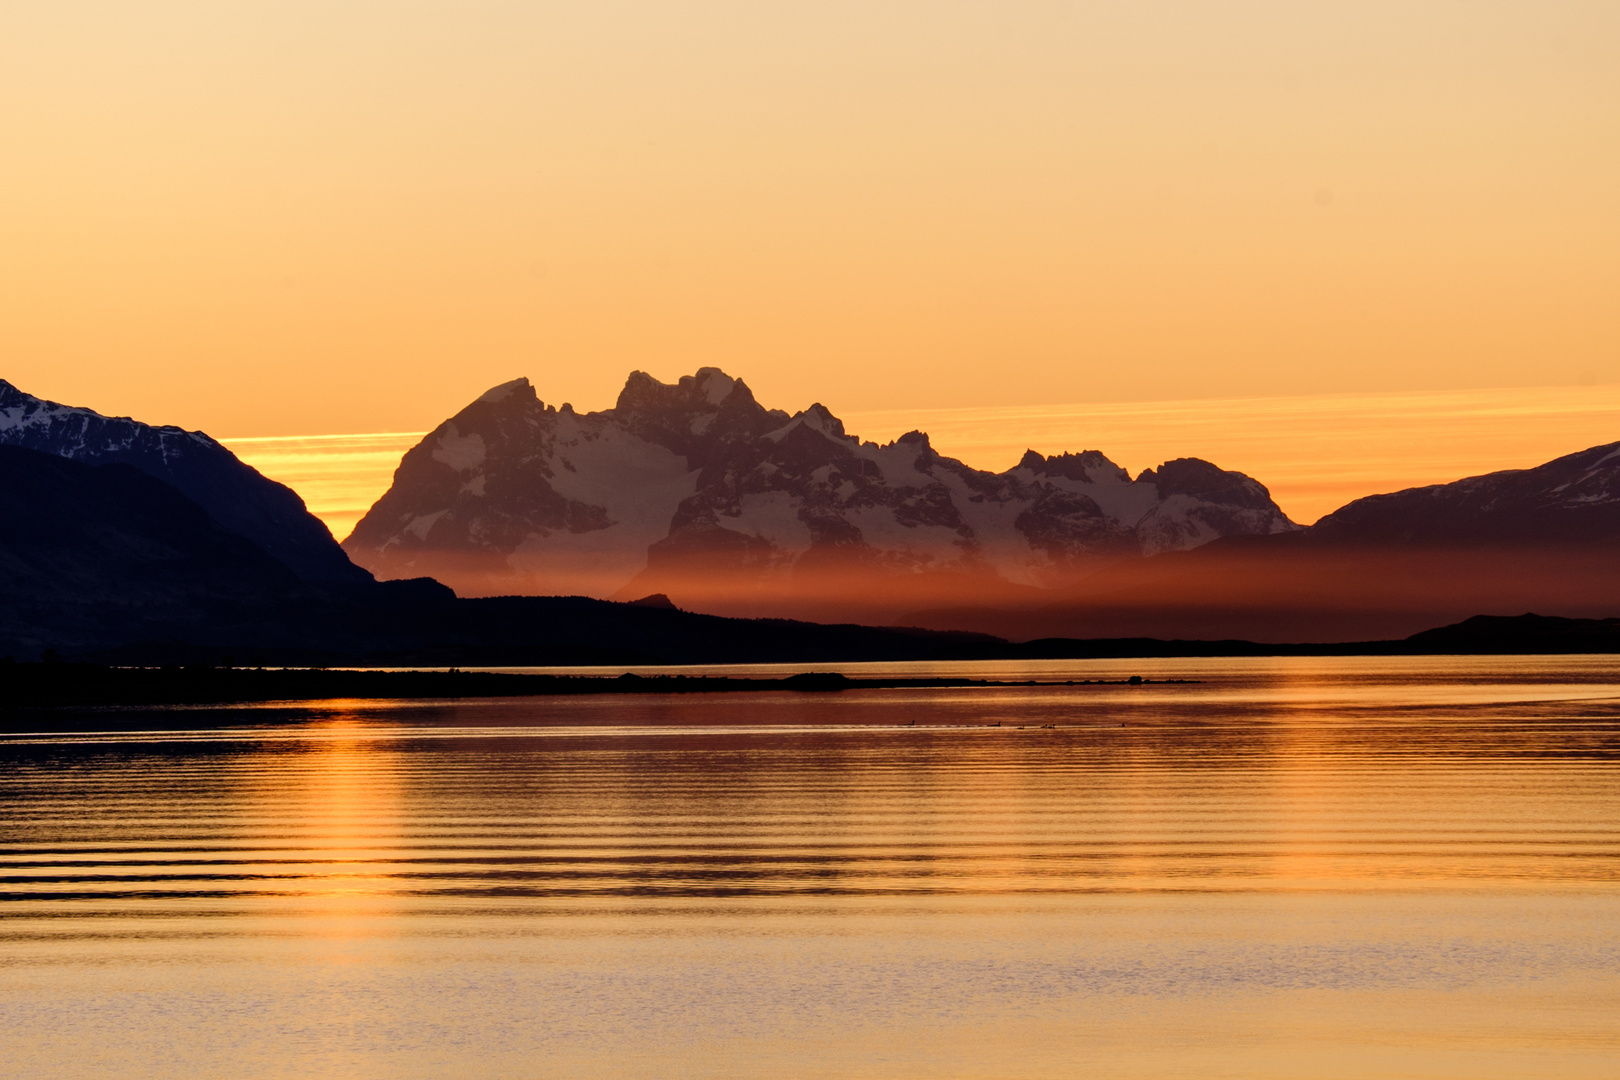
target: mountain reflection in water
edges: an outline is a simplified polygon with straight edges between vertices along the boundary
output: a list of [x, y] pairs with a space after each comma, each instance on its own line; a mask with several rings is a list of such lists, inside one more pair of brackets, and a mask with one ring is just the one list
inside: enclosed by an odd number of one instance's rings
[[214, 710], [81, 713], [80, 735], [13, 735], [0, 742], [0, 1016], [10, 1074], [32, 1076], [1071, 1076], [1611, 1076], [1620, 1071], [1620, 804], [1620, 659], [1592, 657], [1148, 661], [884, 666], [860, 673], [944, 673], [1008, 679], [1191, 678], [1199, 684], [407, 703], [331, 702]]

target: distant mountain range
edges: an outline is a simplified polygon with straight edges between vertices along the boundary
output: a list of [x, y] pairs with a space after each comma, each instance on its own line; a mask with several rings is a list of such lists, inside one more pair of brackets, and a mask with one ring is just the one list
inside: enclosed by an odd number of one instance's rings
[[1483, 611], [1551, 610], [1593, 616], [1620, 610], [1620, 444], [1593, 448], [1542, 466], [1357, 500], [1305, 530], [1287, 519], [1258, 481], [1197, 459], [1177, 459], [1132, 477], [1096, 450], [1047, 457], [1030, 450], [1013, 470], [989, 474], [938, 454], [919, 431], [884, 445], [860, 441], [820, 404], [794, 414], [762, 407], [742, 381], [709, 367], [669, 385], [635, 372], [612, 410], [585, 414], [544, 404], [525, 379], [498, 386], [439, 426], [405, 456], [390, 488], [343, 543], [353, 559], [382, 577], [429, 575], [469, 595], [569, 593], [625, 598], [661, 591], [688, 608], [740, 616], [769, 615], [979, 631], [1004, 636], [1240, 636], [1274, 640], [1351, 640], [1399, 636]]
[[[919, 432], [882, 446], [856, 440], [820, 405], [793, 415], [760, 407], [742, 383], [707, 368], [671, 386], [633, 375], [615, 409], [588, 415], [542, 405], [525, 380], [498, 386], [408, 452], [394, 482], [345, 545], [385, 579], [433, 571], [470, 592], [592, 592], [638, 603], [577, 596], [462, 598], [427, 577], [380, 581], [354, 564], [292, 491], [257, 474], [207, 436], [42, 401], [0, 381], [0, 656], [72, 655], [135, 663], [236, 656], [245, 662], [544, 663], [895, 659], [1006, 655], [1143, 655], [1167, 649], [1237, 655], [1261, 642], [1384, 641], [1483, 613], [1603, 618], [1620, 611], [1620, 442], [1534, 467], [1354, 501], [1307, 530], [1290, 523], [1255, 480], [1186, 458], [1130, 478], [1098, 452], [1026, 457], [1005, 474], [979, 472], [934, 452]], [[1530, 634], [1551, 649], [1614, 641], [1612, 627], [1574, 631], [1495, 621], [1490, 629], [1423, 638], [1423, 648], [1495, 649]], [[913, 627], [905, 630], [694, 614], [691, 610]]]
[[1066, 589], [1002, 605], [942, 605], [905, 613], [907, 624], [1029, 636], [1119, 636], [1258, 637], [1268, 640], [1357, 640], [1398, 637], [1483, 612], [1503, 615], [1531, 610], [1568, 616], [1604, 617], [1620, 610], [1620, 442], [1574, 453], [1531, 469], [1511, 470], [1356, 500], [1305, 530], [1285, 536], [1226, 538], [1187, 552], [1117, 563]]
[[1260, 483], [1197, 459], [1177, 459], [1133, 478], [1098, 451], [1045, 457], [1030, 451], [1015, 468], [999, 474], [977, 470], [933, 450], [925, 433], [913, 431], [888, 444], [862, 442], [820, 403], [794, 414], [761, 406], [744, 383], [713, 367], [666, 385], [639, 371], [631, 375], [612, 410], [584, 414], [543, 403], [525, 378], [495, 387], [439, 426], [404, 456], [392, 486], [343, 543], [353, 560], [382, 577], [432, 576], [466, 595], [574, 593], [621, 599], [661, 591], [694, 608], [732, 613], [881, 618], [940, 590], [1000, 598], [1065, 584], [1117, 559], [1190, 549], [1217, 538], [1297, 532]]

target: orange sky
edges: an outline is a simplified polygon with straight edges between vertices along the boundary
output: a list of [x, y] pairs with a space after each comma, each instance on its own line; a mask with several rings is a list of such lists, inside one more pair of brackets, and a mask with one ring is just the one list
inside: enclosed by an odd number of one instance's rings
[[[745, 376], [764, 402], [793, 408], [822, 399], [842, 413], [1395, 393], [1620, 383], [1620, 4], [1334, 0], [958, 3], [487, 2], [71, 3], [11, 0], [0, 7], [0, 375], [41, 396], [236, 437], [427, 430], [489, 386], [526, 373], [546, 400], [605, 407], [633, 367], [670, 379], [711, 363]], [[1016, 411], [989, 443], [1020, 441]]]

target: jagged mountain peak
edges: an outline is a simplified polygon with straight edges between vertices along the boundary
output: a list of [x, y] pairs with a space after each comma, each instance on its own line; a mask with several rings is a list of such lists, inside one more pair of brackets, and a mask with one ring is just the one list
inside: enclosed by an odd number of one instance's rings
[[[702, 367], [690, 378], [693, 384], [711, 404], [718, 406], [722, 404], [739, 384], [740, 380], [735, 379], [716, 367]], [[744, 384], [743, 392], [752, 396]], [[686, 382], [688, 377], [682, 377], [681, 382], [683, 386]]]
[[1129, 473], [1098, 450], [1085, 450], [1079, 453], [1066, 452], [1048, 457], [1027, 449], [1017, 468], [1027, 470], [1035, 476], [1058, 477], [1089, 483], [1104, 480], [1130, 482]]
[[716, 367], [702, 367], [693, 375], [682, 376], [673, 384], [667, 384], [642, 371], [632, 371], [618, 397], [613, 412], [631, 416], [675, 413], [686, 414], [716, 411], [721, 409], [742, 410], [758, 407], [751, 391], [742, 380], [733, 377]]
[[520, 399], [525, 398], [539, 400], [527, 376], [518, 378], [495, 386], [476, 399], [479, 403], [499, 404], [515, 397]]
[[1200, 458], [1177, 458], [1162, 464], [1156, 469], [1145, 469], [1136, 480], [1155, 484], [1161, 498], [1169, 498], [1176, 495], [1221, 502], [1250, 509], [1262, 509], [1272, 504], [1268, 489], [1252, 478], [1240, 472], [1225, 470]]
[[518, 394], [468, 406], [406, 455], [393, 485], [344, 544], [357, 560], [389, 578], [432, 574], [465, 594], [573, 592], [604, 596], [666, 592], [685, 606], [701, 605], [703, 593], [737, 597], [763, 587], [807, 590], [865, 589], [851, 582], [940, 573], [1028, 586], [1050, 583], [1103, 559], [1191, 547], [1221, 536], [1296, 529], [1254, 482], [1202, 464], [1227, 486], [1194, 467], [1172, 461], [1141, 484], [1097, 450], [1043, 457], [1032, 452], [1004, 474], [981, 471], [937, 452], [924, 432], [912, 431], [887, 444], [861, 441], [820, 401], [794, 413], [762, 407], [742, 380], [710, 366], [668, 384], [642, 371], [630, 373], [613, 409], [583, 414], [525, 403], [520, 424], [507, 410]]
[[483, 422], [530, 421], [547, 413], [557, 413], [558, 409], [543, 402], [528, 378], [522, 377], [492, 387], [470, 402], [444, 423], [458, 422], [462, 424]]
[[914, 429], [896, 438], [896, 445], [914, 446], [921, 451], [932, 451], [931, 441], [927, 434], [919, 430]]
[[846, 440], [851, 438], [847, 433], [841, 420], [822, 404], [816, 403], [795, 414], [782, 426], [766, 433], [763, 437], [780, 444], [801, 428], [835, 440]]
[[788, 420], [788, 414], [760, 407], [747, 384], [715, 367], [706, 367], [669, 385], [643, 372], [632, 372], [612, 409], [600, 416], [642, 437], [690, 458], [701, 467], [712, 463], [725, 445], [755, 439]]

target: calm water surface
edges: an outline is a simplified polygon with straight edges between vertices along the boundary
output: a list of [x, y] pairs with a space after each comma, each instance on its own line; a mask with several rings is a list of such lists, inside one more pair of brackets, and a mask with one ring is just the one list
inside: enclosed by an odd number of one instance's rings
[[12, 714], [0, 751], [0, 1074], [21, 1077], [821, 1077], [1619, 1077], [1620, 1057], [1620, 657], [1136, 661], [869, 667], [1024, 679], [1187, 678], [1198, 684], [441, 702], [336, 701], [221, 710], [93, 711], [53, 719], [77, 734], [27, 734], [31, 718]]

